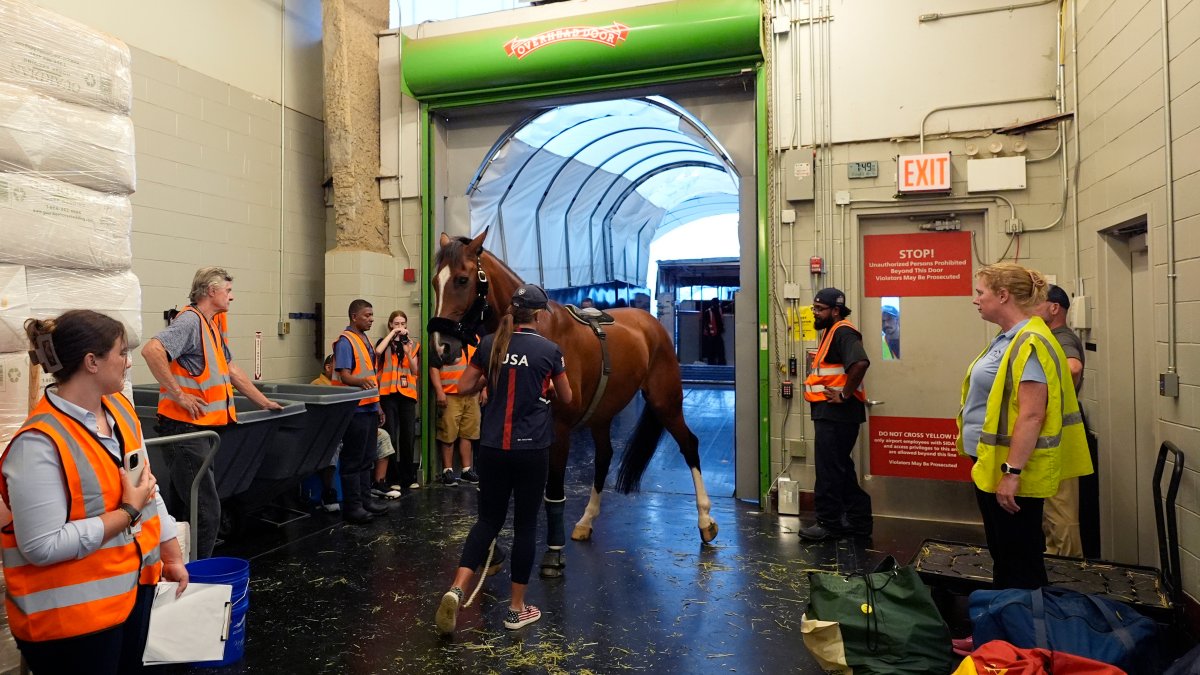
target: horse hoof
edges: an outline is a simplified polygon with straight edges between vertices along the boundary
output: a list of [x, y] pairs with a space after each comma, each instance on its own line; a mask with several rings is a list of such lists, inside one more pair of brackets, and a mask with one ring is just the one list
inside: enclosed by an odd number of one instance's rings
[[547, 550], [544, 555], [540, 566], [539, 575], [543, 578], [558, 578], [564, 575], [562, 571], [565, 567], [565, 556], [561, 550]]
[[577, 541], [587, 541], [591, 540], [592, 534], [592, 527], [581, 526], [577, 525], [573, 530], [571, 537], [572, 540]]
[[708, 543], [714, 540], [718, 533], [718, 526], [715, 520], [713, 520], [708, 527], [700, 527], [699, 529], [701, 538], [703, 543]]

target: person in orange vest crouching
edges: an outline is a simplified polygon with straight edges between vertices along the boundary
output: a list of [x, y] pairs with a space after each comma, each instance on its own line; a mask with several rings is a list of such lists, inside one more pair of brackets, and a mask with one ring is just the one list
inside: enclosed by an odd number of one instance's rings
[[334, 367], [333, 384], [376, 391], [361, 400], [343, 436], [339, 461], [342, 490], [342, 516], [345, 521], [355, 524], [367, 524], [372, 517], [387, 512], [386, 506], [373, 500], [370, 490], [371, 471], [376, 455], [377, 430], [383, 424], [384, 416], [379, 404], [378, 383], [375, 366], [377, 362], [375, 350], [367, 334], [374, 322], [373, 306], [367, 300], [355, 299], [348, 307], [349, 324], [334, 343]]
[[52, 320], [29, 319], [25, 325], [35, 360], [55, 378], [0, 457], [0, 493], [13, 518], [0, 529], [9, 627], [24, 658], [34, 673], [81, 673], [111, 675], [140, 672], [156, 583], [162, 578], [179, 582], [179, 594], [189, 580], [176, 534], [177, 527], [156, 490], [157, 481], [146, 463], [136, 479], [122, 467], [135, 452], [139, 462], [146, 462], [142, 431], [133, 404], [121, 393], [126, 371], [132, 366], [123, 325], [112, 318], [89, 310], [72, 310]]
[[[140, 352], [160, 387], [156, 430], [161, 437], [205, 430], [221, 432], [236, 421], [233, 387], [261, 408], [281, 411], [282, 406], [263, 395], [248, 376], [233, 362], [228, 343], [227, 313], [233, 300], [233, 277], [220, 267], [203, 267], [195, 273], [189, 295], [189, 303], [165, 329], [146, 342]], [[170, 478], [165, 497], [171, 513], [183, 519], [190, 518], [190, 495], [193, 482], [200, 470], [208, 444], [201, 440], [173, 442], [162, 447]], [[192, 533], [197, 559], [210, 557], [217, 540], [222, 509], [211, 464], [200, 486], [198, 498], [198, 532]]]
[[[414, 436], [418, 396], [419, 342], [411, 338], [408, 329], [408, 317], [401, 309], [390, 313], [388, 324], [389, 332], [376, 344], [381, 402], [385, 417], [384, 426], [396, 451], [395, 466], [400, 491], [405, 494], [420, 487], [418, 480], [419, 459], [415, 452]], [[376, 495], [387, 494], [396, 487], [386, 482], [386, 467], [382, 472], [377, 464], [372, 490]]]
[[847, 319], [851, 310], [845, 306], [845, 295], [837, 288], [824, 288], [817, 292], [812, 306], [815, 327], [824, 334], [805, 381], [804, 398], [810, 402], [815, 433], [815, 503], [817, 524], [799, 530], [800, 537], [810, 541], [849, 536], [871, 536], [873, 525], [871, 496], [859, 485], [852, 454], [865, 414], [866, 395], [863, 380], [870, 365], [860, 334]]

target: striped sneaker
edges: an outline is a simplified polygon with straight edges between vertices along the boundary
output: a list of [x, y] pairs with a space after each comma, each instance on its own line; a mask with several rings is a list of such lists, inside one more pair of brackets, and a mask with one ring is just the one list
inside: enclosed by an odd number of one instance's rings
[[448, 635], [452, 634], [456, 628], [457, 616], [464, 592], [459, 588], [455, 587], [443, 595], [435, 616], [435, 623], [440, 634]]
[[512, 630], [516, 630], [539, 620], [542, 615], [540, 610], [535, 606], [526, 604], [523, 609], [519, 612], [510, 608], [504, 621], [505, 628]]

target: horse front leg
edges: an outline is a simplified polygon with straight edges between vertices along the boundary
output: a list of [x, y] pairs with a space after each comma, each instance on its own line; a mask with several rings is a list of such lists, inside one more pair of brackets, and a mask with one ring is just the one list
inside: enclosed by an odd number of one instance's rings
[[556, 438], [549, 451], [549, 466], [544, 500], [547, 522], [547, 547], [540, 566], [539, 575], [543, 578], [552, 578], [561, 577], [565, 568], [565, 557], [563, 550], [565, 539], [564, 513], [565, 509], [565, 473], [569, 444], [569, 429], [558, 426], [556, 430]]
[[576, 524], [572, 533], [572, 539], [576, 541], [586, 541], [591, 539], [595, 519], [599, 516], [601, 508], [601, 496], [610, 466], [613, 454], [613, 450], [611, 442], [611, 427], [607, 424], [599, 424], [591, 428], [595, 448], [594, 479], [589, 501], [581, 518]]

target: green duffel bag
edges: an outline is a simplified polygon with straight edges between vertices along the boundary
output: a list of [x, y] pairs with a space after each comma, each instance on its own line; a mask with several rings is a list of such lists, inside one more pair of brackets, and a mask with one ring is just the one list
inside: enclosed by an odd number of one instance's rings
[[828, 572], [809, 572], [810, 601], [801, 626], [805, 645], [826, 673], [837, 675], [904, 674], [935, 675], [952, 673], [958, 660], [953, 654], [949, 629], [937, 610], [929, 591], [912, 567], [898, 565], [890, 555], [870, 574], [857, 573], [846, 576]]

